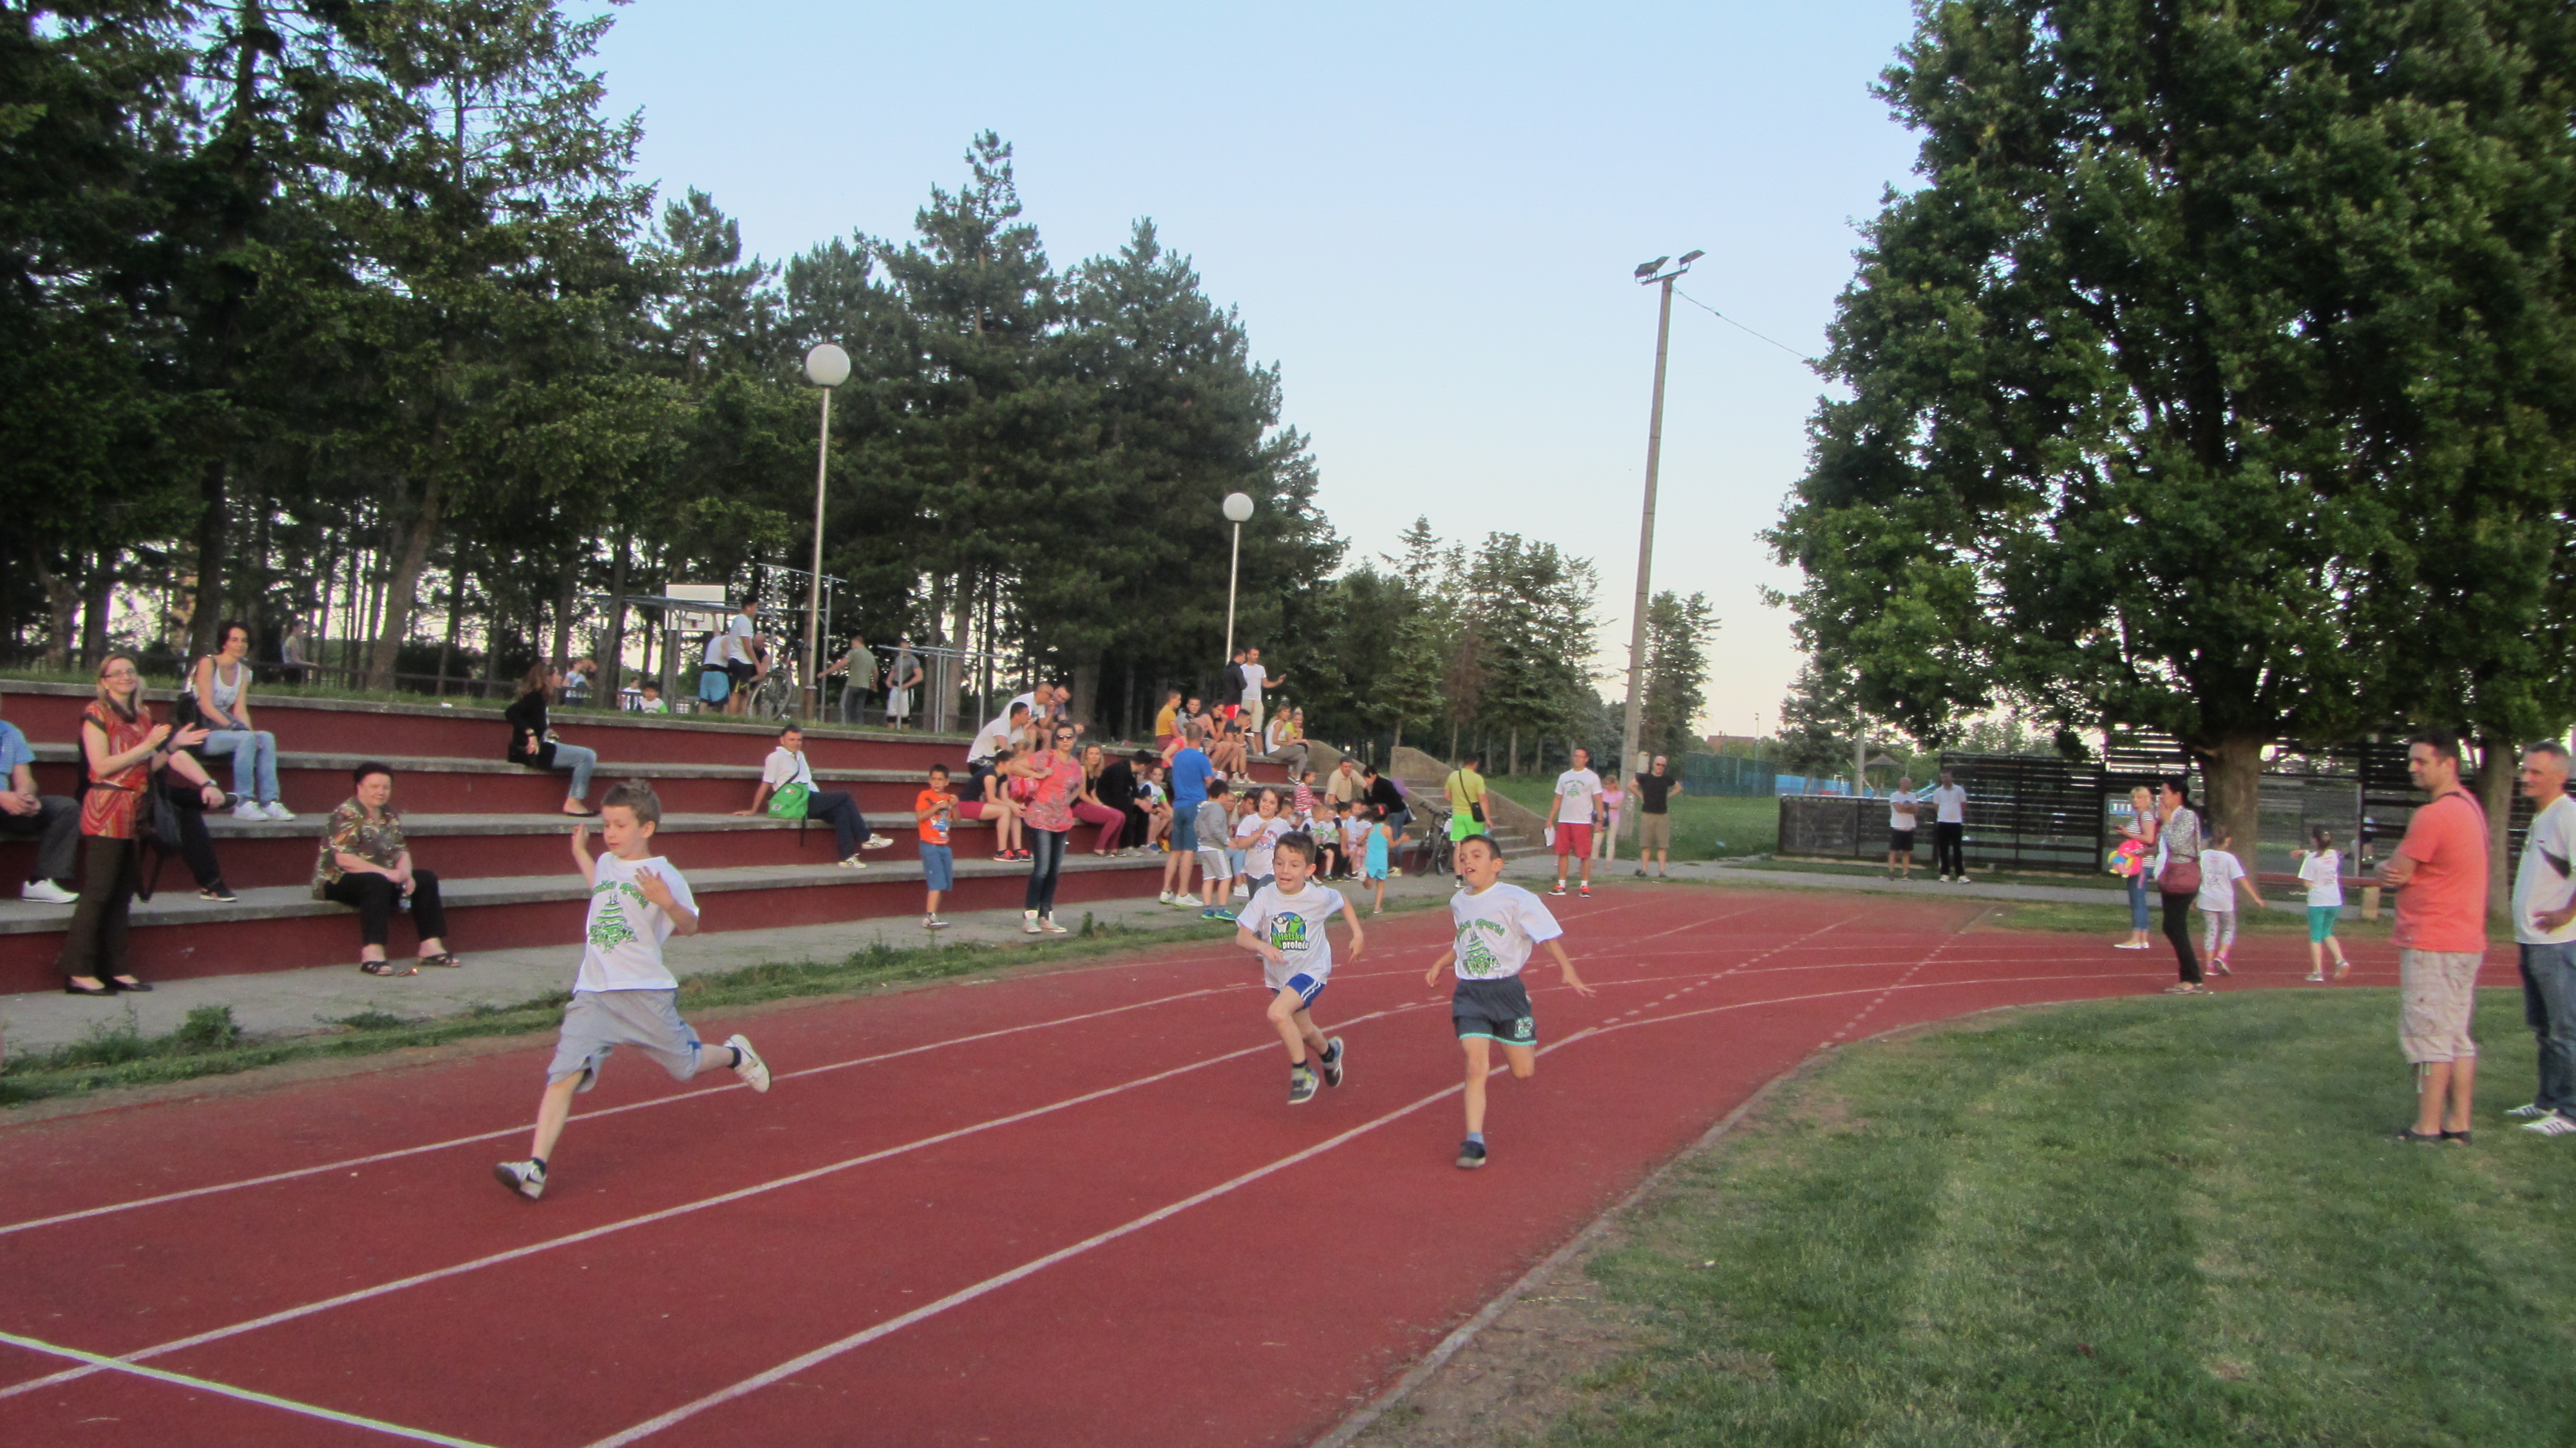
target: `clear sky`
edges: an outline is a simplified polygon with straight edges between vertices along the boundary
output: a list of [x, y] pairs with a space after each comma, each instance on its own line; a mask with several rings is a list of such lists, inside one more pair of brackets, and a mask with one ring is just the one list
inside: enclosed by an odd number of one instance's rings
[[1906, 0], [1709, 3], [1657, 12], [1514, 4], [889, 6], [857, 0], [633, 0], [601, 51], [613, 109], [643, 112], [642, 174], [674, 193], [694, 184], [741, 220], [747, 244], [773, 259], [852, 231], [901, 239], [931, 185], [957, 186], [969, 136], [988, 127], [1013, 143], [1025, 208], [1059, 267], [1116, 248], [1136, 217], [1153, 217], [1167, 246], [1192, 256], [1213, 299], [1239, 307], [1256, 356], [1282, 365], [1286, 421], [1312, 435], [1324, 508], [1360, 558], [1385, 550], [1417, 513], [1451, 540], [1514, 531], [1594, 559], [1603, 578], [1599, 666], [1625, 665], [1655, 329], [1654, 295], [1629, 279], [1637, 262], [1699, 248], [1708, 253], [1682, 289], [1796, 351], [1796, 357], [1677, 300], [1673, 325], [1654, 586], [1707, 593], [1724, 623], [1712, 653], [1709, 729], [1769, 731], [1798, 661], [1785, 612], [1763, 606], [1758, 588], [1795, 586], [1758, 539], [1805, 462], [1805, 424], [1823, 384], [1809, 369], [1865, 220], [1890, 184], [1907, 184], [1915, 146], [1868, 88], [1912, 27]]

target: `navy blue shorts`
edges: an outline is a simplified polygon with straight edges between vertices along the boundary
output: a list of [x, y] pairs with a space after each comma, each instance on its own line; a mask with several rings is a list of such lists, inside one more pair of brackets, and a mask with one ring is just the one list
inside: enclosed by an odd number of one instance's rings
[[1300, 998], [1302, 1008], [1310, 1008], [1326, 987], [1328, 983], [1302, 971], [1289, 977], [1283, 985], [1274, 990], [1274, 996], [1281, 991], [1293, 992]]

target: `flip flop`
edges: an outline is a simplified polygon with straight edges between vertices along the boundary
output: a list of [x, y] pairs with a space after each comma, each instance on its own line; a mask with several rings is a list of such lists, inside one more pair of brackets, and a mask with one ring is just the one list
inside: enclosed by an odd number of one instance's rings
[[394, 977], [413, 976], [417, 974], [417, 968], [409, 965], [398, 966], [394, 961], [362, 961], [359, 966], [360, 972], [376, 977]]
[[451, 952], [442, 952], [437, 954], [418, 958], [417, 965], [444, 968], [461, 968], [463, 962]]

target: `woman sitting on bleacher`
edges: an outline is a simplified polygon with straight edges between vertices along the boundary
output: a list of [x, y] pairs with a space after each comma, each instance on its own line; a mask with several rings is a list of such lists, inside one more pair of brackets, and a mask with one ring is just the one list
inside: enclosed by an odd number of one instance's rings
[[577, 816], [593, 816], [599, 812], [584, 802], [598, 757], [594, 749], [560, 742], [553, 737], [548, 720], [548, 705], [563, 682], [563, 676], [541, 661], [523, 677], [521, 696], [504, 712], [511, 731], [506, 758], [511, 762], [538, 769], [570, 771], [571, 779], [562, 814]]
[[443, 945], [445, 925], [437, 875], [414, 868], [399, 814], [390, 805], [390, 767], [369, 761], [354, 769], [355, 794], [330, 815], [312, 883], [315, 897], [355, 907], [359, 912], [362, 940], [360, 971], [376, 977], [416, 975], [417, 966], [388, 961], [389, 921], [398, 908], [408, 908], [418, 933], [418, 964], [453, 968], [463, 963]]

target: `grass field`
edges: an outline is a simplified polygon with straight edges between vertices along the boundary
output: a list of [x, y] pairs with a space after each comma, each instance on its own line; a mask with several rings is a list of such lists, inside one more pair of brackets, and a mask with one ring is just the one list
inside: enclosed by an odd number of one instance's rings
[[[1770, 852], [1777, 846], [1778, 804], [1774, 798], [1708, 797], [1675, 796], [1670, 802], [1673, 825], [1672, 859], [1703, 860]], [[1488, 777], [1489, 788], [1545, 815], [1555, 776]], [[1631, 840], [1622, 838], [1622, 858], [1634, 856]]]
[[2553, 1445], [2576, 1443], [2576, 1149], [2512, 1129], [2499, 1112], [2529, 1097], [2533, 1054], [2513, 992], [2484, 991], [2477, 1029], [2487, 1049], [2475, 1146], [2399, 1147], [2387, 1137], [2412, 1111], [2390, 991], [2236, 992], [2214, 1001], [2122, 1000], [2057, 1008], [1850, 1050], [1791, 1086], [1677, 1175], [1592, 1271], [1610, 1298], [1644, 1318], [1649, 1341], [1583, 1380], [1591, 1408], [1559, 1421], [1551, 1441], [1581, 1445], [2412, 1444]]

